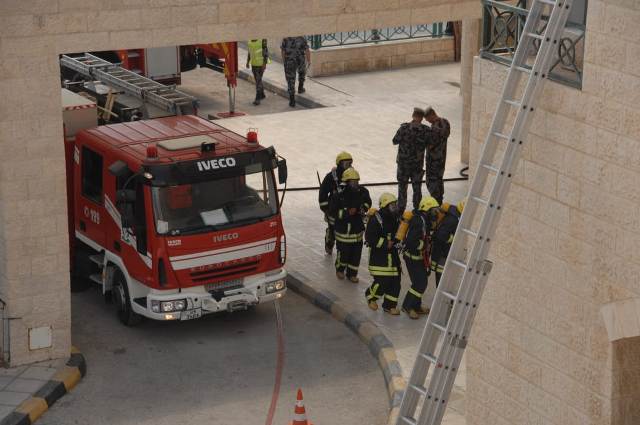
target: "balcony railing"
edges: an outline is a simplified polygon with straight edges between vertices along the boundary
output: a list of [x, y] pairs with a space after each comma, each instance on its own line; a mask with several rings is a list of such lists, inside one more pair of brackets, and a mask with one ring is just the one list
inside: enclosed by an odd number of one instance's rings
[[446, 24], [440, 21], [439, 23], [408, 26], [404, 26], [358, 31], [341, 32], [307, 36], [309, 42], [312, 49], [318, 49], [328, 47], [363, 44], [419, 38], [436, 38], [445, 35], [444, 31]]
[[[528, 13], [527, 6], [527, 0], [482, 0], [483, 8], [483, 46], [481, 50], [481, 57], [501, 63], [510, 65], [521, 37]], [[580, 89], [582, 85], [582, 77], [584, 50], [585, 20], [581, 18], [586, 14], [586, 1], [584, 2], [575, 2], [577, 6], [584, 9], [572, 11], [572, 16], [579, 16], [568, 22], [562, 37], [558, 45], [556, 56], [550, 69], [549, 78], [558, 82]], [[534, 30], [539, 34], [544, 33], [548, 17], [543, 17], [542, 24]], [[536, 42], [528, 55], [533, 61], [540, 42]]]

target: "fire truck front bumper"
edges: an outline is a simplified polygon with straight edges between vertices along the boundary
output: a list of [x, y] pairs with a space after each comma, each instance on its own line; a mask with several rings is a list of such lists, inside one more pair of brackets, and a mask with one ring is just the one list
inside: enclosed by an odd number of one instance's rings
[[162, 293], [165, 291], [153, 291], [147, 295], [147, 308], [134, 304], [134, 310], [138, 313], [152, 319], [165, 321], [178, 320], [188, 320], [195, 319], [207, 314], [224, 311], [232, 312], [246, 310], [250, 307], [262, 303], [273, 301], [283, 297], [287, 290], [286, 285], [287, 272], [283, 269], [271, 275], [261, 275], [245, 277], [240, 286], [227, 290], [212, 290], [204, 286], [184, 288], [180, 292]]

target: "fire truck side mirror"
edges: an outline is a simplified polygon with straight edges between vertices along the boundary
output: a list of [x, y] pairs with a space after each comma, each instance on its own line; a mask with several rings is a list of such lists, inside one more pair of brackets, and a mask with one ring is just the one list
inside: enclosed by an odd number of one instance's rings
[[285, 159], [280, 159], [277, 164], [278, 168], [278, 179], [280, 184], [285, 184], [287, 180], [288, 176], [287, 164]]
[[134, 190], [118, 190], [116, 194], [118, 203], [120, 204], [133, 203], [136, 201], [136, 191]]
[[108, 169], [110, 174], [116, 177], [121, 177], [119, 178], [125, 177], [129, 174], [131, 174], [131, 172], [125, 162], [121, 160], [118, 160], [109, 166]]

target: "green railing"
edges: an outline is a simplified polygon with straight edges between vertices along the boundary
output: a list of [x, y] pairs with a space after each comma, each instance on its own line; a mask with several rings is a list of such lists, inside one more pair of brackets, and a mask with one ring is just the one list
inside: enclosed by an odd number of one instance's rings
[[[483, 8], [483, 46], [480, 53], [481, 57], [500, 63], [510, 65], [514, 54], [522, 35], [523, 28], [528, 14], [527, 6], [532, 0], [482, 0]], [[574, 1], [572, 13], [563, 35], [558, 45], [556, 57], [550, 69], [549, 78], [558, 82], [580, 89], [582, 85], [582, 77], [587, 0]], [[534, 30], [539, 34], [543, 33], [546, 28], [546, 20], [543, 16], [543, 24]], [[533, 59], [539, 47], [539, 41], [529, 53]]]
[[433, 38], [445, 36], [445, 31], [446, 23], [440, 22], [438, 23], [409, 26], [404, 26], [358, 31], [341, 32], [307, 36], [309, 42], [312, 49], [319, 49], [327, 47], [331, 47], [372, 43], [420, 38]]

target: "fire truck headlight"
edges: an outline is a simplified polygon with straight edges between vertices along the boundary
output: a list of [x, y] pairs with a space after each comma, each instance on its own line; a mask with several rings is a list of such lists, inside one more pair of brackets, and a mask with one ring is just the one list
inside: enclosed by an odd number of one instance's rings
[[185, 299], [179, 299], [181, 300], [163, 301], [152, 300], [151, 306], [151, 310], [156, 313], [167, 313], [177, 311], [182, 311], [186, 309], [187, 304]]
[[279, 281], [270, 282], [266, 284], [266, 292], [267, 294], [279, 291], [284, 289], [286, 285], [284, 280], [277, 280]]

